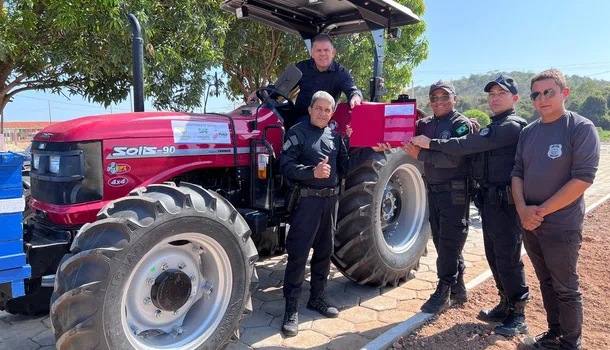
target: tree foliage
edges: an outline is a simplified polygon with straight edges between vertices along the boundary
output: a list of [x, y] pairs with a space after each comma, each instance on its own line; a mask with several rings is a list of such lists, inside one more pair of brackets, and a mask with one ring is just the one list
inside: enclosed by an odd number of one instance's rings
[[249, 93], [260, 87], [270, 84], [291, 64], [309, 57], [305, 45], [301, 39], [268, 26], [264, 26], [248, 20], [237, 20], [233, 19], [223, 47], [222, 69], [228, 77], [227, 88], [225, 92], [228, 98], [236, 100], [246, 100]]
[[[309, 57], [302, 39], [250, 22], [235, 21], [227, 36], [224, 52], [223, 68], [228, 76], [228, 96], [233, 97], [246, 97], [248, 93], [275, 80], [287, 66]], [[411, 79], [412, 69], [428, 57], [428, 41], [423, 35], [427, 26], [423, 21], [415, 25], [403, 27], [401, 38], [395, 41], [387, 42], [383, 75], [388, 92], [384, 99], [389, 100], [396, 97], [402, 89], [408, 86]], [[374, 52], [372, 36], [368, 33], [352, 34], [333, 38], [337, 52], [335, 60], [351, 72], [358, 87], [368, 96], [369, 79], [373, 73]], [[398, 2], [408, 7], [419, 17], [425, 12], [424, 0], [399, 0]]]
[[603, 95], [598, 90], [591, 95], [587, 96], [580, 108], [580, 112], [592, 121], [596, 125], [600, 125], [601, 118], [607, 113], [607, 102]]
[[220, 62], [220, 49], [228, 26], [227, 17], [219, 8], [220, 0], [187, 1], [127, 0], [80, 0], [76, 2], [61, 0], [11, 0], [0, 3], [0, 113], [16, 93], [31, 90], [43, 90], [59, 93], [66, 91], [106, 105], [124, 100], [127, 96], [132, 83], [131, 70], [131, 30], [127, 15], [134, 12], [142, 26], [145, 45], [145, 75], [147, 96], [153, 99], [156, 108], [187, 109], [198, 105], [207, 82], [206, 71]]
[[469, 118], [475, 118], [478, 122], [482, 129], [483, 128], [490, 124], [491, 122], [489, 115], [482, 111], [477, 109], [471, 109], [464, 112], [462, 114]]

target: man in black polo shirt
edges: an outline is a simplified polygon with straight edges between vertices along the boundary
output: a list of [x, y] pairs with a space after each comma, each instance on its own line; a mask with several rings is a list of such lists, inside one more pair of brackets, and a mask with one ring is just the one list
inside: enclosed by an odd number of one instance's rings
[[[438, 313], [451, 306], [451, 300], [460, 303], [467, 301], [467, 295], [463, 278], [465, 266], [462, 251], [467, 238], [469, 222], [468, 172], [469, 166], [465, 157], [449, 155], [441, 152], [423, 149], [407, 141], [403, 149], [411, 156], [424, 162], [425, 180], [428, 194], [429, 216], [434, 244], [438, 252], [437, 265], [437, 273], [439, 280], [436, 290], [421, 308], [423, 312]], [[454, 87], [451, 83], [440, 80], [431, 86], [429, 96], [434, 115], [417, 121], [416, 134], [438, 139], [447, 139], [468, 134], [473, 130], [470, 120], [453, 109], [457, 98]]]
[[[283, 113], [284, 123], [287, 129], [301, 121], [306, 121], [308, 117], [308, 107], [315, 92], [320, 91], [326, 91], [338, 102], [342, 92], [346, 94], [350, 108], [361, 104], [362, 100], [362, 92], [357, 88], [351, 75], [348, 71], [334, 60], [336, 52], [331, 38], [324, 34], [320, 34], [312, 39], [311, 59], [296, 63], [296, 67], [304, 74], [297, 85], [300, 89], [295, 104], [294, 109], [286, 113]], [[248, 98], [247, 103], [255, 103], [257, 98], [254, 92]]]
[[593, 182], [599, 161], [600, 147], [599, 136], [592, 122], [584, 117], [565, 109], [565, 101], [570, 92], [563, 74], [554, 68], [540, 73], [531, 80], [531, 100], [542, 117], [524, 128], [519, 138], [512, 177], [512, 188], [515, 204], [524, 230], [523, 237], [524, 245], [538, 277], [544, 305], [547, 315], [548, 331], [536, 337], [534, 347], [542, 349], [581, 349], [581, 338], [583, 318], [582, 302], [577, 271], [577, 264], [582, 238], [582, 228], [585, 210], [584, 192]]

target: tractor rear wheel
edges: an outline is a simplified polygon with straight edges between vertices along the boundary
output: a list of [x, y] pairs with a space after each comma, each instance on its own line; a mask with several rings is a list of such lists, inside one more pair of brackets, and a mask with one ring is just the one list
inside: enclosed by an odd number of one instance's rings
[[418, 268], [420, 258], [425, 252], [430, 233], [426, 191], [422, 176], [423, 165], [400, 149], [394, 149], [380, 153], [374, 152], [369, 148], [353, 149], [350, 155], [359, 166], [352, 168], [346, 180], [345, 190], [340, 199], [337, 230], [335, 237], [335, 251], [332, 259], [337, 268], [349, 279], [360, 284], [368, 284], [380, 287], [390, 284], [395, 286], [407, 279], [411, 270]]
[[57, 349], [217, 349], [238, 338], [240, 320], [252, 312], [251, 296], [258, 283], [254, 266], [257, 256], [248, 225], [230, 203], [216, 193], [188, 183], [183, 183], [178, 187], [172, 184], [154, 185], [134, 190], [129, 196], [109, 203], [98, 213], [98, 221], [83, 226], [72, 243], [71, 255], [65, 258], [57, 271], [51, 318]]

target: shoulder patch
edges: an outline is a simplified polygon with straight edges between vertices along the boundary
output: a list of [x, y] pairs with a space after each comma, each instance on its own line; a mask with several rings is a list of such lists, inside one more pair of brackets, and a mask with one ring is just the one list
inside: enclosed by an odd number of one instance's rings
[[480, 130], [479, 135], [482, 136], [486, 136], [490, 133], [490, 129], [488, 128], [484, 128]]
[[282, 147], [283, 152], [284, 151], [287, 151], [290, 147], [295, 146], [299, 144], [299, 141], [296, 135], [291, 135], [284, 143]]
[[468, 126], [465, 124], [464, 124], [457, 129], [456, 130], [457, 135], [461, 136], [462, 135], [468, 132], [469, 130]]

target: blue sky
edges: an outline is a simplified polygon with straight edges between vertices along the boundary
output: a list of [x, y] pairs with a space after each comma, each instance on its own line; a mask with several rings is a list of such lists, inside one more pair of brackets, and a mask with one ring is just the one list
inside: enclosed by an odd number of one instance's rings
[[[449, 0], [427, 0], [426, 5], [427, 9], [423, 18], [427, 23], [427, 35], [430, 45], [430, 54], [428, 59], [415, 69], [413, 78], [416, 85], [427, 85], [439, 79], [455, 79], [473, 74], [498, 70], [505, 71], [519, 70], [537, 72], [552, 67], [559, 68], [567, 75], [576, 74], [610, 81], [610, 0], [585, 0], [577, 2], [565, 0], [532, 0], [494, 1], [472, 0], [457, 1]], [[5, 121], [38, 121], [49, 120], [49, 108], [52, 121], [66, 120], [82, 116], [111, 113], [110, 108], [106, 109], [75, 96], [68, 99], [62, 96], [29, 91], [16, 95], [15, 101], [5, 108]], [[207, 111], [221, 112], [232, 109], [233, 103], [223, 98], [209, 98]], [[131, 108], [131, 100], [112, 106], [112, 113], [129, 112]], [[153, 110], [148, 102], [146, 110]]]

